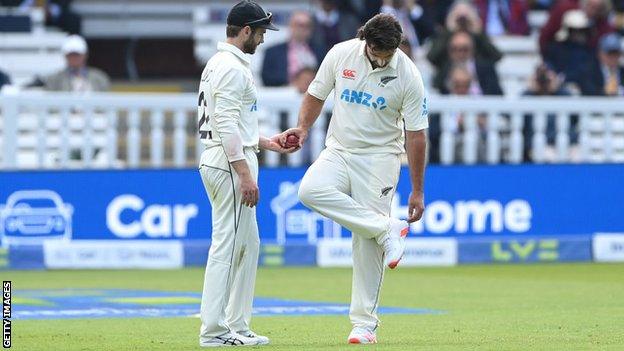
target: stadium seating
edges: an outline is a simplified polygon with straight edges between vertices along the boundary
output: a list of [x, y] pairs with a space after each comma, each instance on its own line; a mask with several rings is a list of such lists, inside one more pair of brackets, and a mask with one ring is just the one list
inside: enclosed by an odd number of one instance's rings
[[43, 14], [40, 9], [34, 9], [30, 12], [33, 25], [30, 32], [18, 33], [0, 33], [0, 68], [4, 71], [11, 77], [13, 84], [20, 85], [30, 82], [36, 75], [47, 75], [64, 68], [64, 58], [61, 52], [61, 46], [67, 34], [43, 28]]
[[[73, 3], [73, 8], [83, 19], [83, 35], [88, 38], [187, 38], [193, 36], [193, 14], [196, 8], [208, 5], [228, 9], [231, 5], [232, 1], [218, 0], [209, 1], [197, 0], [192, 0], [174, 3], [162, 0], [142, 0], [138, 1], [120, 0], [116, 1], [98, 0], [78, 0]], [[290, 2], [285, 0], [273, 0], [269, 2], [263, 2], [263, 6], [275, 12], [274, 8], [288, 7]]]

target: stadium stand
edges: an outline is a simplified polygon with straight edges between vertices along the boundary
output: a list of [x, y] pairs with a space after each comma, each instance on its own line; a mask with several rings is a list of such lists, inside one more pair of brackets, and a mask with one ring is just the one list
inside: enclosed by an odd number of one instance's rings
[[[535, 67], [541, 62], [537, 35], [549, 16], [546, 11], [532, 11], [527, 14], [531, 34], [527, 36], [496, 36], [489, 38], [504, 56], [495, 66], [506, 97], [481, 99], [478, 108], [461, 99], [438, 96], [431, 90], [431, 112], [440, 116], [440, 163], [558, 162], [618, 162], [624, 159], [624, 117], [616, 107], [618, 100], [574, 98], [575, 110], [570, 109], [565, 98], [519, 98], [528, 86]], [[165, 165], [178, 167], [194, 165], [198, 146], [195, 139], [194, 94], [133, 95], [113, 94], [70, 95], [19, 92], [0, 97], [0, 130], [5, 148], [2, 157], [4, 167], [34, 168], [41, 167], [158, 167]], [[175, 4], [162, 0], [129, 1], [75, 0], [72, 9], [83, 18], [83, 34], [90, 40], [130, 38], [193, 40], [193, 50], [198, 70], [215, 51], [216, 42], [225, 38], [223, 26], [232, 1], [185, 1]], [[65, 65], [61, 47], [66, 34], [44, 27], [44, 15], [36, 9], [29, 13], [33, 28], [27, 33], [0, 33], [0, 68], [8, 74], [16, 85], [24, 85], [36, 77], [57, 71]], [[260, 90], [262, 102], [259, 108], [262, 128], [271, 133], [295, 124], [299, 96], [293, 88], [264, 89]], [[270, 33], [251, 61], [257, 84], [261, 85], [260, 72], [265, 48], [287, 39], [289, 15], [296, 9], [313, 10], [314, 3], [272, 0], [262, 4], [273, 12], [280, 31]], [[431, 84], [434, 68], [425, 57], [431, 43], [425, 43], [412, 53], [427, 85]], [[311, 138], [311, 160], [322, 150], [326, 119], [319, 119]], [[263, 154], [264, 165], [274, 166], [284, 162], [290, 165], [299, 165], [310, 161], [297, 153], [281, 158]], [[460, 133], [452, 132], [452, 118], [458, 110], [466, 113], [466, 129]], [[486, 122], [482, 137], [474, 124], [480, 114]], [[465, 147], [458, 149], [450, 146], [460, 139]], [[532, 130], [526, 134], [526, 123], [532, 123]], [[526, 154], [527, 144], [533, 149]], [[523, 115], [533, 116], [525, 121]], [[121, 86], [129, 82], [117, 81]], [[193, 91], [196, 84], [188, 84]]]
[[[219, 7], [222, 17], [224, 9], [231, 7], [231, 1], [218, 0], [212, 1], [191, 0], [173, 3], [169, 1], [159, 0], [142, 0], [138, 1], [122, 0], [113, 1], [99, 0], [77, 0], [72, 8], [83, 17], [83, 35], [88, 38], [110, 38], [145, 37], [160, 38], [175, 37], [190, 37], [193, 33], [193, 14], [196, 8], [208, 5]], [[283, 0], [274, 0], [262, 4], [269, 8], [276, 3], [279, 7], [288, 6], [291, 2]]]
[[[67, 34], [44, 27], [44, 17], [41, 9], [33, 9], [28, 12], [32, 25], [29, 32], [0, 32], [0, 69], [4, 71], [10, 76], [13, 84], [18, 85], [26, 84], [38, 75], [46, 75], [63, 68], [64, 64], [64, 58], [61, 52], [61, 46]], [[13, 10], [3, 9], [4, 13], [15, 13]]]

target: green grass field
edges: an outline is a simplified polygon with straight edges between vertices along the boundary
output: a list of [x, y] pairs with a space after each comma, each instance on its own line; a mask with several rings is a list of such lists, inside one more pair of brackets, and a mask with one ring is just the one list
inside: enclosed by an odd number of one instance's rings
[[[346, 339], [351, 327], [347, 316], [256, 317], [253, 321], [253, 329], [271, 338], [271, 345], [258, 348], [277, 350], [335, 350], [361, 348], [380, 350], [624, 350], [624, 265], [586, 264], [463, 266], [447, 268], [401, 268], [387, 272], [380, 305], [445, 310], [445, 314], [415, 315], [382, 315], [382, 325], [378, 333], [379, 344], [367, 346], [346, 345]], [[13, 350], [197, 350], [198, 318], [123, 319], [13, 320]], [[19, 289], [83, 288], [115, 288], [178, 291], [201, 291], [203, 268], [165, 271], [0, 271], [3, 280], [13, 280], [14, 299], [19, 299]], [[256, 291], [257, 296], [332, 302], [348, 302], [350, 291], [350, 269], [292, 268], [264, 268], [259, 270]]]

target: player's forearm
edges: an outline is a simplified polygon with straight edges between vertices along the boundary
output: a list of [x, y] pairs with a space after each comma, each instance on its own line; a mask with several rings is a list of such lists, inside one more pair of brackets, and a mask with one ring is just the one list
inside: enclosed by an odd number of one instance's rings
[[270, 142], [269, 138], [262, 136], [260, 136], [258, 145], [260, 149], [269, 149]]
[[303, 129], [307, 131], [314, 123], [320, 114], [321, 113], [324, 101], [317, 98], [313, 96], [308, 93], [305, 93], [299, 114], [298, 127]]
[[419, 131], [406, 131], [406, 149], [410, 173], [410, 178], [413, 192], [418, 192], [422, 193], [424, 190], [424, 173], [426, 156], [427, 140], [425, 130], [421, 130]]
[[251, 172], [246, 160], [244, 159], [240, 160], [234, 161], [230, 163], [234, 169], [236, 173], [240, 179], [245, 179], [249, 177], [251, 177]]

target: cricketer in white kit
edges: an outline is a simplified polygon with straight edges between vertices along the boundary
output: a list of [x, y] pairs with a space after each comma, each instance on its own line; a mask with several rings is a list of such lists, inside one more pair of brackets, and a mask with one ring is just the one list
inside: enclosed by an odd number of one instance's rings
[[[425, 130], [428, 126], [426, 99], [422, 78], [414, 63], [398, 49], [402, 33], [400, 25], [392, 15], [379, 14], [367, 22], [358, 33], [358, 38], [337, 44], [329, 51], [303, 99], [297, 127], [284, 132], [283, 137], [296, 134], [302, 146], [310, 128], [320, 113], [325, 99], [334, 90], [334, 107], [326, 139], [326, 148], [307, 171], [300, 185], [299, 196], [303, 204], [349, 229], [353, 234], [353, 275], [350, 317], [353, 327], [348, 339], [349, 343], [375, 343], [379, 320], [376, 314], [385, 265], [395, 268], [403, 255], [409, 223], [419, 220], [424, 210], [423, 182], [426, 148]], [[412, 189], [409, 200], [407, 222], [390, 217], [391, 202], [398, 182], [401, 163], [400, 155], [407, 151]]]
[[259, 250], [259, 239], [255, 207], [259, 199], [257, 151], [259, 147], [278, 152], [295, 151], [281, 147], [278, 136], [267, 138], [259, 136], [255, 86], [250, 68], [250, 55], [263, 40], [265, 29], [278, 30], [271, 23], [272, 16], [252, 1], [242, 1], [231, 9], [227, 19], [227, 41], [218, 43], [218, 52], [208, 61], [202, 74], [199, 89], [198, 119], [200, 140], [205, 146], [199, 165], [199, 171], [212, 207], [212, 224], [211, 245], [205, 275], [200, 313], [201, 325], [199, 342], [202, 347], [256, 345], [269, 343], [268, 338], [254, 333], [250, 327], [250, 323]]

